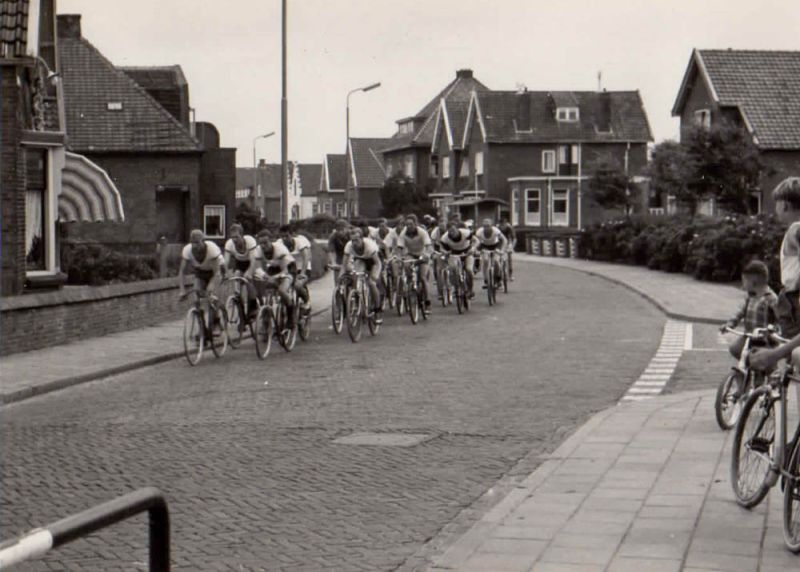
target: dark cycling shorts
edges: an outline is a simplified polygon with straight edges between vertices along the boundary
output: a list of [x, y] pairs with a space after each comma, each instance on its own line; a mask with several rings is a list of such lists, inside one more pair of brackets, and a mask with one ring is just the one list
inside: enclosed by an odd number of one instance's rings
[[250, 260], [243, 261], [238, 259], [234, 259], [234, 271], [238, 271], [244, 273], [249, 269], [250, 265]]
[[490, 245], [483, 244], [479, 245], [480, 250], [485, 250], [492, 251], [496, 250], [500, 247], [501, 243], [497, 241], [497, 243]]
[[[276, 276], [281, 274], [281, 270], [280, 266], [268, 266], [266, 271], [268, 276]], [[296, 264], [293, 262], [288, 265], [287, 270], [288, 274], [293, 277], [297, 274]]]
[[209, 283], [214, 276], [214, 270], [209, 270], [195, 269], [194, 272], [195, 277], [194, 284], [196, 290], [200, 291], [205, 292], [208, 287]]

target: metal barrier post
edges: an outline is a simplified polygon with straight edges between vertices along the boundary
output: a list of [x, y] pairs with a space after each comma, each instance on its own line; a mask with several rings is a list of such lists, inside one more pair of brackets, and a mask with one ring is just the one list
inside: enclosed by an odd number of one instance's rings
[[50, 550], [145, 511], [149, 513], [149, 562], [151, 572], [168, 572], [170, 568], [170, 531], [168, 507], [163, 495], [157, 488], [147, 487], [122, 496], [72, 516], [67, 517], [43, 528], [36, 529], [21, 537], [0, 545], [0, 570], [5, 569], [24, 561], [44, 555]]

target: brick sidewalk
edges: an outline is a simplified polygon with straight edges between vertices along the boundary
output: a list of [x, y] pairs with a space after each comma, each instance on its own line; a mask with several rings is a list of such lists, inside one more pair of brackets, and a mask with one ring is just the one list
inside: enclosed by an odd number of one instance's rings
[[781, 524], [783, 496], [778, 486], [760, 506], [748, 512], [733, 502], [729, 477], [731, 434], [720, 431], [714, 423], [712, 390], [665, 396], [650, 401], [624, 404], [597, 414], [544, 461], [542, 465], [446, 550], [429, 570], [492, 571], [676, 572], [682, 570], [698, 572], [714, 570], [776, 572], [799, 568], [800, 558], [784, 549]]
[[[2, 357], [2, 375], [0, 379], [0, 401], [6, 404], [74, 385], [177, 358], [183, 355], [182, 340], [183, 318], [154, 326], [83, 340], [69, 344]], [[313, 309], [315, 314], [329, 307], [333, 276], [329, 274], [309, 285]]]
[[718, 324], [725, 322], [734, 314], [743, 300], [743, 292], [734, 286], [700, 281], [683, 274], [654, 271], [644, 267], [615, 264], [575, 259], [536, 256], [516, 253], [514, 260], [527, 263], [548, 264], [579, 271], [604, 278], [633, 290], [652, 302], [671, 318], [690, 321]]

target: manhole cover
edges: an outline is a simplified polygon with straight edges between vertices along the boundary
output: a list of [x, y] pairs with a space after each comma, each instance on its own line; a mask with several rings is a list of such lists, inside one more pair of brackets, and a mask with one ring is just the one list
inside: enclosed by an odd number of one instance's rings
[[355, 433], [335, 439], [333, 442], [338, 444], [355, 445], [381, 446], [411, 447], [428, 440], [432, 436], [425, 434], [391, 433], [378, 433], [362, 432], [360, 433]]

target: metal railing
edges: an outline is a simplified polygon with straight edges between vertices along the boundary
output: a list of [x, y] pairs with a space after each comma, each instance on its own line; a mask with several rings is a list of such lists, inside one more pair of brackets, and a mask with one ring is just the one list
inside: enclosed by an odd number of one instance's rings
[[163, 495], [157, 488], [147, 487], [122, 496], [79, 513], [60, 520], [45, 527], [35, 529], [16, 539], [0, 544], [0, 570], [5, 570], [24, 561], [40, 557], [55, 548], [146, 511], [149, 516], [149, 568], [151, 572], [168, 572], [170, 568], [170, 527], [168, 505]]

